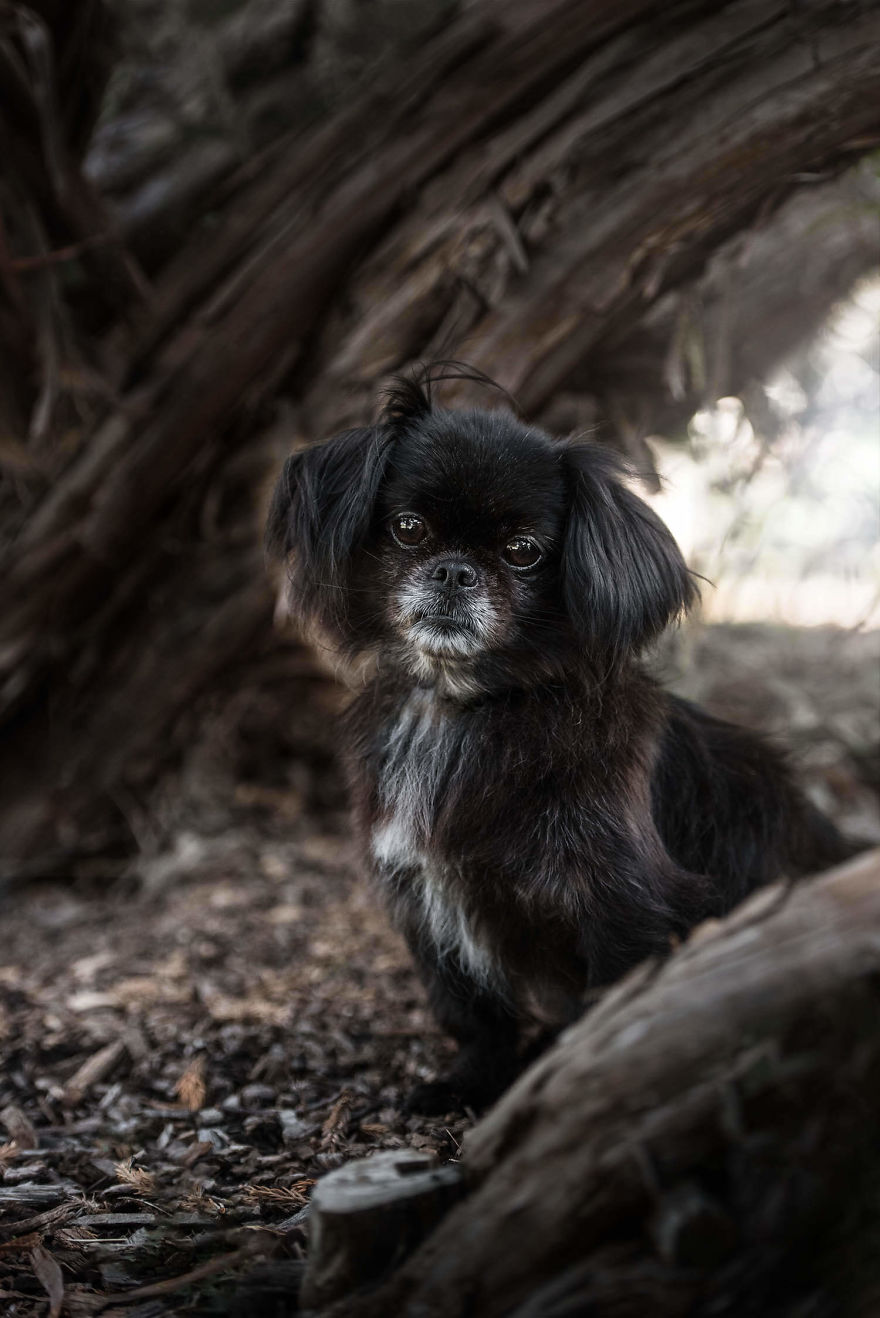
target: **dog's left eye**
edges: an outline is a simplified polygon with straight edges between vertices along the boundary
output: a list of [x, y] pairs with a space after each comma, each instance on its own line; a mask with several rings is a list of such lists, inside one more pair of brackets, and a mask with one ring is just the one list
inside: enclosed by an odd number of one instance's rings
[[507, 563], [512, 566], [521, 569], [530, 568], [536, 566], [543, 556], [541, 549], [534, 541], [527, 537], [514, 537], [504, 548], [502, 555]]
[[390, 527], [394, 539], [402, 546], [411, 547], [418, 545], [425, 539], [428, 533], [428, 529], [424, 520], [414, 514], [403, 514], [395, 517], [391, 520]]

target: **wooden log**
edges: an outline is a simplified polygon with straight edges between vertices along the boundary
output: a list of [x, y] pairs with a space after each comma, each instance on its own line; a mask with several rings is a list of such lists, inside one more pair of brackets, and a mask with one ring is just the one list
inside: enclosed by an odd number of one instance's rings
[[876, 1248], [880, 1217], [876, 1095], [880, 1079], [880, 849], [813, 880], [763, 891], [726, 919], [703, 927], [663, 965], [645, 964], [614, 988], [521, 1079], [466, 1139], [462, 1162], [472, 1190], [387, 1284], [326, 1311], [342, 1318], [446, 1318], [593, 1314], [678, 1316], [740, 1313], [755, 1318], [806, 1313], [868, 1314], [880, 1295]]

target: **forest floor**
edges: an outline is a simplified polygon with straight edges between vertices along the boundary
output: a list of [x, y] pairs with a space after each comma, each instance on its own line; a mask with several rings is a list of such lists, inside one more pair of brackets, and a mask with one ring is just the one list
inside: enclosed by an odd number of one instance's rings
[[[31, 1251], [39, 1244], [60, 1263], [69, 1313], [91, 1314], [101, 1296], [105, 1314], [288, 1313], [250, 1285], [236, 1302], [236, 1276], [267, 1255], [296, 1262], [305, 1248], [304, 1210], [314, 1179], [341, 1162], [379, 1149], [409, 1146], [454, 1158], [467, 1120], [460, 1113], [440, 1122], [402, 1115], [402, 1094], [431, 1073], [449, 1047], [428, 1016], [405, 952], [364, 883], [355, 879], [347, 838], [318, 831], [301, 842], [267, 841], [258, 831], [241, 829], [205, 843], [185, 837], [159, 884], [119, 884], [104, 895], [50, 885], [33, 888], [5, 918], [0, 975], [0, 1045], [7, 1058], [0, 1084], [0, 1118], [10, 1142], [0, 1144], [0, 1313], [44, 1314], [46, 1292], [36, 1279]], [[296, 1266], [274, 1270], [282, 1291], [296, 1292]], [[137, 1302], [130, 1291], [160, 1278], [164, 1289]], [[215, 1269], [187, 1284], [179, 1278], [208, 1261]]]
[[[427, 1119], [404, 1115], [403, 1096], [416, 1081], [430, 1077], [452, 1050], [428, 1014], [405, 951], [358, 871], [344, 813], [285, 813], [282, 794], [267, 794], [257, 810], [252, 790], [225, 830], [178, 832], [171, 849], [110, 882], [35, 883], [5, 899], [0, 964], [0, 1313], [28, 1318], [63, 1313], [141, 1318], [172, 1314], [228, 1314], [266, 1318], [292, 1312], [306, 1241], [309, 1188], [324, 1171], [374, 1150], [407, 1146], [453, 1159], [473, 1114]], [[811, 792], [853, 834], [880, 840], [877, 789], [877, 634], [716, 627], [680, 635], [664, 666], [677, 671], [677, 686], [721, 714], [776, 730], [784, 729]]]

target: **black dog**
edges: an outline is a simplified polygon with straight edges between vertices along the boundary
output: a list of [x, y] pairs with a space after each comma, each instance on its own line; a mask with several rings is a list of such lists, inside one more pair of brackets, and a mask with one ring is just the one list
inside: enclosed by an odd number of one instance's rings
[[523, 1025], [536, 1021], [557, 1029], [582, 1011], [584, 990], [611, 982], [644, 957], [664, 952], [700, 920], [726, 912], [758, 885], [822, 868], [852, 851], [796, 788], [782, 756], [753, 734], [720, 721], [660, 689], [639, 666], [639, 653], [696, 596], [692, 580], [668, 528], [624, 485], [618, 459], [592, 442], [555, 440], [504, 411], [446, 411], [433, 408], [427, 386], [401, 380], [375, 427], [353, 430], [289, 459], [276, 491], [269, 521], [269, 545], [290, 558], [291, 600], [301, 616], [349, 657], [372, 658], [376, 674], [347, 711], [347, 750], [356, 818], [365, 851], [418, 964], [437, 1018], [461, 1045], [457, 1066], [446, 1081], [421, 1088], [412, 1105], [434, 1111], [490, 1099], [515, 1076]]

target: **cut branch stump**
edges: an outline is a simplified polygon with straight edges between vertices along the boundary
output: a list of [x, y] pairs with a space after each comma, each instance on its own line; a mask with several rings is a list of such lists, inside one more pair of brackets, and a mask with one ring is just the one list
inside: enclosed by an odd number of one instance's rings
[[462, 1193], [462, 1175], [459, 1165], [438, 1166], [433, 1157], [408, 1149], [380, 1152], [371, 1157], [346, 1164], [321, 1179], [313, 1194], [309, 1221], [310, 1253], [300, 1300], [305, 1307], [319, 1307], [386, 1273], [401, 1262], [419, 1244]]

